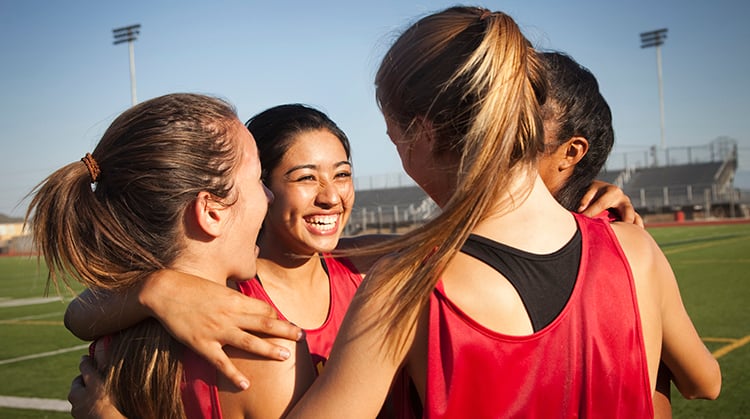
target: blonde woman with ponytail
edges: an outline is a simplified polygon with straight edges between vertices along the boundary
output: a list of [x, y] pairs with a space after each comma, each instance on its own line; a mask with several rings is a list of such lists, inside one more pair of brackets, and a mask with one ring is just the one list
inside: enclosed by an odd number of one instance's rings
[[653, 417], [652, 399], [662, 347], [675, 360], [698, 359], [706, 365], [691, 377], [703, 394], [716, 398], [721, 380], [718, 365], [703, 346], [681, 341], [695, 330], [680, 300], [675, 278], [663, 254], [645, 231], [638, 226], [591, 219], [571, 213], [558, 204], [542, 182], [535, 167], [544, 147], [540, 106], [545, 101], [546, 87], [540, 58], [508, 15], [479, 8], [455, 7], [422, 18], [403, 33], [385, 55], [376, 77], [376, 96], [406, 172], [438, 203], [443, 212], [424, 227], [370, 251], [391, 254], [381, 259], [370, 272], [355, 297], [338, 336], [325, 371], [293, 410], [291, 417], [374, 417], [399, 374], [406, 374], [416, 387], [425, 417]]

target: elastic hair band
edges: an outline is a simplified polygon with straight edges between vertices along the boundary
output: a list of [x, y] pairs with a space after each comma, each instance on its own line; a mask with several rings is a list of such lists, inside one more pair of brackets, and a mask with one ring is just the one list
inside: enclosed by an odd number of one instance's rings
[[480, 15], [479, 20], [481, 21], [485, 20], [488, 17], [494, 13], [490, 12], [492, 11], [486, 10]]
[[89, 172], [91, 179], [92, 183], [96, 183], [100, 175], [101, 171], [97, 163], [93, 157], [90, 153], [86, 153], [86, 154], [81, 160], [86, 166]]

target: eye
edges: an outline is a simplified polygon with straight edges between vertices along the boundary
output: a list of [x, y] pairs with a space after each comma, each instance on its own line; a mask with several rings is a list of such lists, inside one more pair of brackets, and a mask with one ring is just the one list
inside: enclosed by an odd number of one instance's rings
[[352, 173], [348, 171], [343, 171], [345, 172], [340, 172], [335, 175], [336, 178], [350, 178], [352, 175]]
[[306, 181], [316, 181], [315, 176], [311, 175], [305, 175], [296, 178], [295, 181], [299, 182]]

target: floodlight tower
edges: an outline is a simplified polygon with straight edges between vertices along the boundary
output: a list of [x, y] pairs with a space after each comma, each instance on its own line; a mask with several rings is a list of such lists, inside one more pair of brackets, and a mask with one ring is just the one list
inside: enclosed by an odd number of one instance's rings
[[134, 46], [133, 42], [137, 39], [141, 24], [130, 25], [130, 26], [113, 29], [113, 33], [115, 41], [112, 43], [115, 45], [126, 42], [128, 42], [129, 50], [130, 73], [131, 87], [131, 104], [134, 105], [137, 103], [136, 90], [135, 65], [134, 60]]
[[661, 143], [661, 149], [665, 150], [664, 119], [664, 103], [663, 98], [662, 75], [661, 46], [666, 38], [667, 28], [663, 28], [654, 31], [646, 32], [640, 34], [642, 44], [640, 48], [656, 47], [657, 66], [658, 78], [659, 99], [660, 113]]

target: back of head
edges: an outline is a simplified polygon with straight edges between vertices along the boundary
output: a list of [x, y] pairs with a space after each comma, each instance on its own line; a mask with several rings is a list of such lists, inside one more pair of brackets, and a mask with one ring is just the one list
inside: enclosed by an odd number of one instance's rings
[[351, 159], [350, 144], [347, 136], [326, 114], [314, 108], [301, 104], [284, 104], [267, 109], [251, 117], [245, 124], [253, 136], [257, 145], [263, 172], [262, 176], [264, 181], [267, 181], [268, 175], [279, 163], [297, 135], [306, 131], [327, 130], [340, 140], [348, 158]]
[[548, 127], [553, 127], [548, 134], [554, 136], [546, 147], [555, 148], [575, 136], [587, 138], [589, 146], [587, 153], [576, 165], [572, 174], [557, 194], [556, 198], [562, 205], [571, 210], [575, 210], [582, 197], [605, 163], [612, 148], [614, 140], [611, 111], [606, 101], [600, 92], [598, 82], [593, 74], [570, 57], [560, 52], [546, 52], [542, 54], [549, 84], [547, 100], [543, 107], [543, 115]]
[[[93, 152], [79, 162], [71, 163], [52, 174], [38, 187], [28, 210], [27, 219], [33, 212], [32, 229], [35, 241], [47, 261], [52, 281], [61, 275], [70, 275], [93, 289], [118, 289], [133, 286], [158, 269], [170, 266], [185, 244], [186, 231], [184, 227], [186, 210], [202, 190], [230, 206], [233, 201], [232, 174], [240, 159], [237, 145], [231, 134], [237, 127], [237, 118], [232, 106], [218, 99], [194, 94], [172, 94], [153, 99], [132, 107], [114, 120]], [[180, 395], [181, 348], [153, 318], [123, 331], [114, 338], [109, 348], [109, 361], [99, 366], [106, 374], [106, 388], [116, 405], [129, 417], [184, 418]]]
[[[394, 309], [386, 315], [388, 322], [401, 326], [410, 318], [409, 313], [425, 304], [440, 271], [461, 246], [474, 226], [493, 210], [496, 214], [508, 210], [510, 187], [531, 170], [543, 147], [542, 122], [539, 109], [545, 95], [546, 84], [538, 55], [511, 17], [503, 13], [472, 7], [453, 7], [422, 18], [403, 32], [386, 54], [376, 75], [376, 97], [386, 119], [399, 127], [406, 142], [412, 140], [422, 122], [427, 122], [434, 136], [433, 157], [442, 155], [455, 164], [446, 166], [447, 179], [455, 179], [455, 184], [442, 186], [448, 191], [445, 202], [438, 202], [443, 210], [437, 218], [394, 244], [393, 248], [404, 247], [404, 255], [389, 266], [380, 266], [384, 278], [391, 278]], [[528, 181], [523, 191], [515, 191], [512, 199], [524, 199], [531, 185]], [[423, 159], [437, 170], [437, 164]]]
[[[27, 213], [27, 220], [33, 212], [32, 229], [35, 242], [47, 261], [52, 281], [61, 275], [71, 275], [94, 290], [127, 288], [138, 283], [150, 273], [170, 265], [180, 252], [186, 236], [184, 225], [186, 210], [202, 190], [230, 206], [235, 198], [232, 189], [232, 174], [240, 159], [237, 145], [231, 134], [238, 127], [234, 108], [219, 99], [193, 94], [171, 94], [144, 102], [131, 108], [114, 120], [91, 155], [57, 170], [38, 186]], [[127, 417], [185, 418], [180, 396], [181, 348], [154, 319], [150, 319], [124, 331], [113, 339], [108, 351], [108, 361], [99, 366], [106, 374], [105, 389], [118, 407]]]
[[38, 186], [28, 212], [33, 215], [32, 223], [35, 242], [47, 261], [52, 279], [67, 274], [94, 288], [116, 289], [132, 286], [153, 271], [170, 265], [178, 254], [184, 241], [183, 213], [200, 191], [208, 191], [218, 199], [230, 201], [232, 185], [230, 175], [239, 158], [234, 142], [228, 133], [237, 117], [232, 107], [219, 99], [193, 94], [170, 94], [141, 103], [127, 110], [112, 122], [86, 163], [76, 162], [59, 169]]

